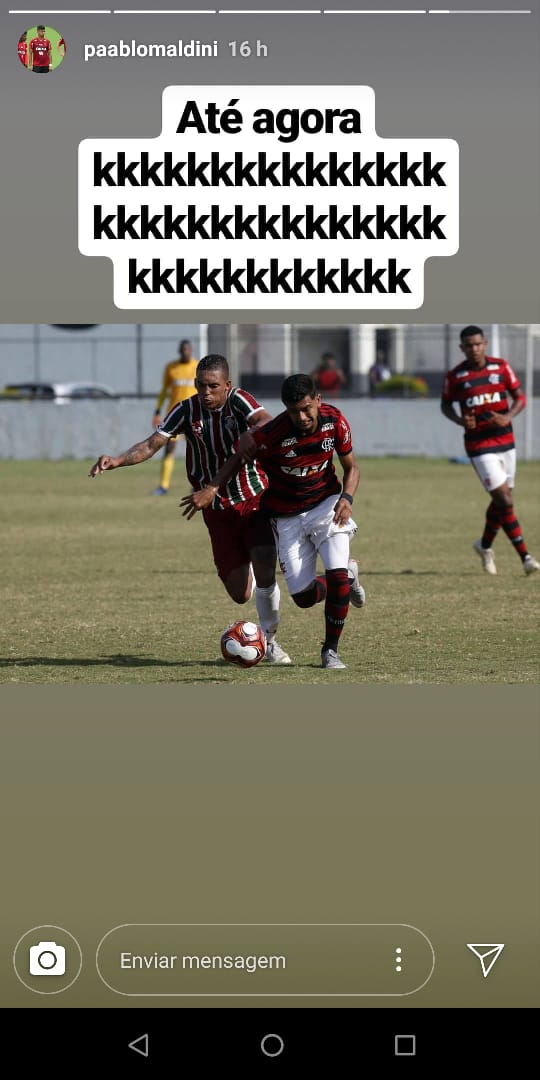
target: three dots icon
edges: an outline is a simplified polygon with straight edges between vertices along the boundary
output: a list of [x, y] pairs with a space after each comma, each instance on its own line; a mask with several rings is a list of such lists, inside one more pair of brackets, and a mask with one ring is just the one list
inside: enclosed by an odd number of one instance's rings
[[395, 949], [395, 971], [400, 974], [402, 970], [402, 950], [400, 946]]

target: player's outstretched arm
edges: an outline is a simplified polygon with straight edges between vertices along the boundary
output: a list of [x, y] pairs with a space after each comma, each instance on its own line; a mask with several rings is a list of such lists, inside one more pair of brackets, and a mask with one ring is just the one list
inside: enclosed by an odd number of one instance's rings
[[167, 441], [166, 437], [154, 433], [145, 440], [133, 446], [128, 450], [116, 457], [105, 455], [100, 456], [89, 472], [89, 477], [93, 478], [103, 472], [126, 466], [138, 464], [151, 458]]
[[344, 455], [339, 455], [339, 459], [343, 469], [343, 481], [342, 494], [335, 507], [334, 519], [334, 523], [340, 526], [344, 526], [352, 515], [352, 503], [359, 484], [360, 474], [359, 469], [352, 452]]

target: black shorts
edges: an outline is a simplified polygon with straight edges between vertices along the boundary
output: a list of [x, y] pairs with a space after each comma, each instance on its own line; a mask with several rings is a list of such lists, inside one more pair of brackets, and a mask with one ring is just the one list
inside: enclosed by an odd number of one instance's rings
[[48, 65], [46, 66], [34, 66], [31, 70], [35, 73], [49, 73], [49, 67]]

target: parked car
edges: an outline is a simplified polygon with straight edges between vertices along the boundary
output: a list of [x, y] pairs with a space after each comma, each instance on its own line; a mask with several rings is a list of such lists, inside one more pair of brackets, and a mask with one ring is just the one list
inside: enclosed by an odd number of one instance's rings
[[22, 383], [9, 384], [5, 386], [1, 397], [16, 400], [28, 400], [53, 401], [58, 404], [65, 404], [71, 401], [84, 399], [97, 400], [109, 399], [117, 397], [116, 393], [109, 387], [102, 384], [89, 382], [57, 383], [28, 382]]

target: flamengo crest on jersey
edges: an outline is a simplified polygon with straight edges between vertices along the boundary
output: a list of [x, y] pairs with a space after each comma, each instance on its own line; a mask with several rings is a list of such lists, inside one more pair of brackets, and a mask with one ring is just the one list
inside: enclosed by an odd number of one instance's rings
[[[235, 445], [240, 435], [249, 428], [248, 419], [263, 407], [248, 393], [238, 388], [231, 388], [223, 408], [212, 412], [203, 408], [198, 395], [193, 396], [174, 407], [157, 430], [158, 434], [171, 437], [182, 433], [186, 439], [186, 469], [189, 480], [194, 490], [200, 490], [211, 482], [221, 467], [235, 453]], [[213, 500], [212, 509], [227, 509], [258, 498], [267, 486], [267, 476], [256, 461], [242, 467], [239, 473]]]
[[473, 368], [466, 359], [449, 372], [445, 379], [442, 396], [444, 402], [458, 402], [462, 415], [474, 414], [476, 418], [476, 427], [471, 431], [465, 430], [464, 439], [466, 452], [471, 458], [492, 452], [504, 452], [515, 447], [512, 425], [510, 421], [503, 428], [492, 423], [492, 415], [496, 413], [503, 414], [508, 413], [513, 397], [519, 394], [521, 384], [514, 370], [505, 360], [486, 356], [486, 364], [481, 368]]
[[336, 474], [332, 459], [334, 451], [341, 456], [352, 452], [352, 437], [348, 422], [338, 409], [323, 402], [319, 410], [319, 422], [315, 433], [303, 435], [295, 429], [286, 411], [253, 433], [257, 448], [257, 457], [268, 475], [269, 487], [261, 502], [261, 509], [276, 517], [299, 514], [308, 510], [330, 496], [341, 492], [341, 484]]

